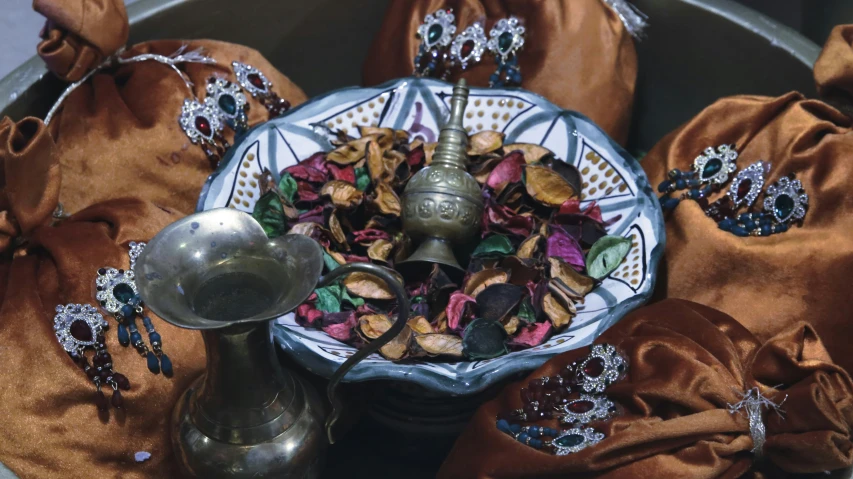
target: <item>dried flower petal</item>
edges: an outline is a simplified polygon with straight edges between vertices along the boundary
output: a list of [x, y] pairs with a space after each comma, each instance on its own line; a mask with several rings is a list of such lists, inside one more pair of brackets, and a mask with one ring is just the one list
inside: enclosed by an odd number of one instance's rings
[[374, 299], [387, 300], [395, 297], [387, 284], [376, 276], [362, 272], [353, 272], [344, 279], [343, 283], [348, 291], [352, 294], [368, 299]]
[[445, 310], [447, 317], [447, 324], [452, 330], [456, 330], [460, 329], [462, 321], [466, 315], [466, 310], [476, 303], [474, 298], [458, 291], [451, 294], [448, 304]]
[[343, 342], [350, 341], [353, 337], [353, 329], [357, 324], [356, 313], [353, 311], [345, 313], [346, 317], [345, 321], [339, 323], [327, 325], [322, 328], [328, 335], [337, 340]]
[[319, 319], [323, 316], [323, 312], [315, 308], [313, 304], [309, 302], [307, 302], [300, 305], [295, 312], [295, 317], [298, 324], [307, 327], [317, 327], [319, 323]]
[[495, 203], [491, 200], [487, 200], [485, 207], [482, 221], [483, 227], [483, 236], [491, 232], [500, 232], [525, 237], [529, 237], [535, 227], [535, 222], [533, 218], [529, 216], [522, 216], [517, 214], [509, 208]]
[[542, 166], [532, 166], [528, 165], [525, 169], [525, 183], [528, 193], [535, 199], [543, 204], [550, 206], [559, 206], [568, 200], [578, 196], [577, 191], [561, 176], [552, 169]]
[[389, 330], [393, 324], [389, 318], [383, 314], [373, 314], [362, 316], [358, 319], [360, 333], [366, 338], [371, 340], [377, 338]]
[[368, 257], [376, 261], [387, 262], [389, 256], [393, 249], [394, 244], [385, 239], [378, 239], [369, 246], [367, 251]]
[[551, 278], [559, 280], [564, 285], [580, 297], [582, 297], [589, 293], [597, 284], [596, 280], [579, 272], [573, 267], [567, 264], [560, 257], [549, 257], [550, 266], [550, 274]]
[[355, 163], [365, 157], [367, 146], [371, 141], [377, 140], [379, 135], [365, 135], [358, 139], [349, 142], [337, 148], [326, 155], [327, 160], [342, 165], [346, 165]]
[[542, 159], [542, 164], [552, 169], [565, 179], [568, 183], [576, 192], [580, 192], [582, 189], [582, 179], [580, 171], [572, 164], [556, 159], [551, 156], [547, 156]]
[[399, 360], [406, 356], [412, 336], [412, 329], [407, 325], [403, 329], [395, 338], [381, 347], [379, 351], [381, 355], [390, 360]]
[[506, 283], [509, 277], [506, 271], [498, 269], [484, 269], [470, 276], [464, 285], [463, 292], [467, 295], [475, 297], [488, 286], [498, 283]]
[[325, 182], [327, 178], [327, 174], [324, 172], [311, 167], [305, 163], [299, 163], [286, 168], [284, 171], [297, 180], [307, 181], [317, 183]]
[[513, 152], [506, 156], [491, 172], [486, 180], [486, 184], [494, 190], [496, 195], [500, 195], [506, 186], [511, 183], [520, 182], [522, 177], [523, 169], [525, 162], [525, 157], [519, 152]]
[[346, 236], [340, 224], [340, 222], [337, 216], [337, 212], [335, 211], [330, 214], [328, 222], [329, 224], [329, 229], [335, 242], [339, 243], [338, 244], [346, 246]]
[[510, 241], [506, 236], [500, 235], [491, 235], [479, 243], [471, 255], [477, 257], [483, 257], [502, 256], [512, 253], [513, 249], [512, 243]]
[[424, 316], [416, 316], [410, 319], [406, 322], [412, 330], [416, 333], [421, 334], [429, 334], [433, 333], [433, 329], [431, 324], [426, 319]]
[[475, 297], [478, 307], [478, 311], [481, 318], [498, 321], [509, 315], [512, 310], [514, 310], [521, 300], [524, 289], [516, 285], [506, 283], [492, 284], [486, 288]]
[[521, 322], [517, 316], [510, 316], [501, 321], [501, 322], [507, 334], [511, 336], [515, 334], [518, 328], [521, 324]]
[[548, 149], [539, 145], [524, 143], [518, 143], [514, 144], [504, 145], [504, 151], [510, 153], [516, 151], [521, 153], [528, 164], [540, 162], [547, 157], [553, 157], [555, 154]]
[[522, 327], [515, 337], [514, 337], [509, 341], [509, 345], [514, 346], [518, 346], [528, 348], [537, 346], [543, 343], [551, 333], [553, 328], [550, 322], [545, 322], [541, 323], [537, 323], [526, 327]]
[[508, 352], [506, 342], [507, 334], [502, 324], [497, 321], [478, 318], [471, 322], [465, 330], [463, 336], [463, 354], [468, 358], [474, 360], [495, 358]]
[[583, 252], [577, 241], [566, 233], [562, 228], [555, 227], [552, 232], [547, 241], [547, 251], [546, 253], [548, 257], [558, 257], [579, 271], [585, 269], [585, 264]]
[[268, 237], [272, 238], [280, 236], [286, 232], [287, 228], [281, 200], [276, 192], [270, 191], [259, 198], [252, 212], [253, 217], [263, 228]]
[[559, 329], [569, 324], [573, 315], [569, 312], [567, 308], [556, 299], [553, 294], [549, 292], [543, 297], [543, 310], [556, 329]]
[[361, 203], [363, 198], [363, 193], [356, 188], [354, 184], [341, 180], [333, 180], [322, 186], [321, 193], [322, 195], [330, 197], [332, 203], [337, 207], [345, 209], [353, 208]]
[[529, 237], [522, 242], [517, 250], [516, 255], [520, 258], [526, 259], [529, 258], [533, 258], [537, 251], [542, 235], [536, 234]]
[[628, 254], [630, 250], [632, 242], [629, 238], [618, 236], [604, 236], [595, 243], [590, 250], [588, 256], [588, 271], [590, 276], [597, 279], [602, 279], [608, 275], [618, 267]]
[[377, 196], [375, 202], [380, 212], [391, 215], [400, 216], [401, 212], [401, 206], [400, 199], [391, 187], [384, 183], [380, 183], [376, 185], [376, 190]]
[[468, 155], [474, 156], [483, 155], [498, 150], [503, 144], [505, 134], [495, 131], [482, 131], [475, 134], [469, 138], [469, 142]]
[[428, 354], [433, 356], [444, 355], [455, 357], [463, 357], [463, 352], [462, 339], [457, 336], [442, 334], [428, 334], [415, 337], [416, 344]]

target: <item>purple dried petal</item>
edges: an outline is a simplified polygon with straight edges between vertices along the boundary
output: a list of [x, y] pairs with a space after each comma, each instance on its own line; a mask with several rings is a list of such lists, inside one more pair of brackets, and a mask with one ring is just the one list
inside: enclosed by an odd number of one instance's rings
[[583, 252], [577, 240], [566, 233], [562, 228], [554, 227], [551, 234], [547, 240], [547, 244], [546, 253], [548, 257], [560, 257], [567, 263], [580, 272], [585, 268], [585, 264]]

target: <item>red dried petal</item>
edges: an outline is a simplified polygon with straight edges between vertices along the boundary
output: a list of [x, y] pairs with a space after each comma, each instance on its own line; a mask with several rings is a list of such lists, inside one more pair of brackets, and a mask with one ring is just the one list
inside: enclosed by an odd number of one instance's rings
[[408, 152], [406, 156], [406, 160], [410, 167], [419, 167], [424, 163], [425, 159], [425, 154], [424, 150], [423, 145], [419, 145], [418, 147]]
[[326, 162], [326, 153], [320, 152], [314, 154], [308, 158], [298, 163], [299, 164], [310, 167], [324, 173], [328, 172], [327, 171], [327, 166], [331, 164]]
[[519, 346], [525, 348], [537, 346], [543, 343], [551, 333], [552, 329], [551, 323], [546, 321], [546, 322], [534, 324], [526, 327], [519, 328], [519, 332], [507, 343], [512, 346]]
[[321, 226], [324, 224], [325, 220], [323, 213], [324, 209], [322, 205], [319, 205], [299, 215], [297, 223], [314, 222], [320, 224]]
[[347, 263], [367, 263], [371, 262], [369, 257], [362, 256], [349, 254], [345, 254], [343, 255]]
[[328, 335], [337, 340], [344, 342], [351, 340], [353, 338], [354, 334], [353, 328], [358, 324], [356, 314], [354, 311], [349, 311], [344, 321], [334, 324], [330, 324], [322, 328]]
[[446, 308], [447, 322], [448, 327], [454, 330], [460, 330], [466, 311], [466, 306], [469, 302], [472, 306], [476, 304], [474, 297], [466, 295], [460, 291], [454, 291], [451, 295]]
[[356, 178], [354, 169], [352, 165], [348, 165], [342, 168], [330, 162], [327, 166], [330, 173], [333, 179], [338, 180], [346, 181], [352, 184], [356, 184]]
[[315, 190], [315, 187], [309, 183], [305, 181], [297, 181], [297, 193], [298, 201], [307, 202], [311, 202], [319, 200], [320, 196]]
[[520, 182], [522, 177], [523, 167], [526, 164], [522, 153], [518, 151], [514, 151], [506, 156], [492, 171], [487, 178], [486, 184], [494, 190], [496, 194], [500, 194], [508, 184], [513, 183]]
[[304, 163], [300, 163], [289, 167], [284, 170], [296, 179], [318, 183], [325, 183], [328, 179], [328, 175], [325, 173]]
[[352, 233], [354, 237], [353, 241], [356, 243], [366, 243], [368, 244], [380, 239], [389, 240], [391, 239], [390, 235], [384, 231], [377, 229], [364, 229]]
[[314, 327], [318, 326], [317, 321], [323, 316], [322, 312], [315, 308], [313, 304], [307, 302], [300, 305], [295, 312], [295, 317], [298, 324], [307, 327]]
[[529, 216], [521, 216], [517, 214], [509, 208], [495, 203], [491, 200], [487, 200], [482, 219], [483, 230], [482, 235], [483, 237], [492, 232], [508, 234], [512, 234], [524, 237], [528, 237], [533, 232], [535, 220]]

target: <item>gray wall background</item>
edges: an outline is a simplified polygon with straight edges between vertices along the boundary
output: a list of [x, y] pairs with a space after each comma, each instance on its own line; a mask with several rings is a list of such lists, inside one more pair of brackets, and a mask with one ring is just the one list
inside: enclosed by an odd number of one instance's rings
[[[845, 23], [853, 23], [853, 0], [739, 0], [740, 3], [755, 9], [801, 32], [818, 44], [823, 44], [833, 25]], [[4, 13], [0, 21], [0, 45], [4, 46], [0, 51], [0, 77], [4, 76], [34, 54], [39, 32], [44, 22], [43, 17], [33, 12], [30, 0], [3, 0], [3, 2], [14, 2], [14, 5], [4, 5]], [[130, 3], [136, 0], [126, 0]], [[649, 22], [655, 22], [652, 17]]]

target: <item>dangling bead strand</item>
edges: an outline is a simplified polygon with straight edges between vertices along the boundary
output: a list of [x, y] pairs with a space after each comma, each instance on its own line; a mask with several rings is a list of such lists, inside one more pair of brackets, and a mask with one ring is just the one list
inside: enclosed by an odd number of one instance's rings
[[160, 368], [165, 376], [171, 377], [173, 373], [172, 364], [170, 359], [162, 350], [162, 342], [160, 334], [156, 332], [150, 317], [146, 316], [143, 316], [143, 324], [149, 336], [149, 341], [153, 350], [155, 355], [159, 358], [160, 364]]

